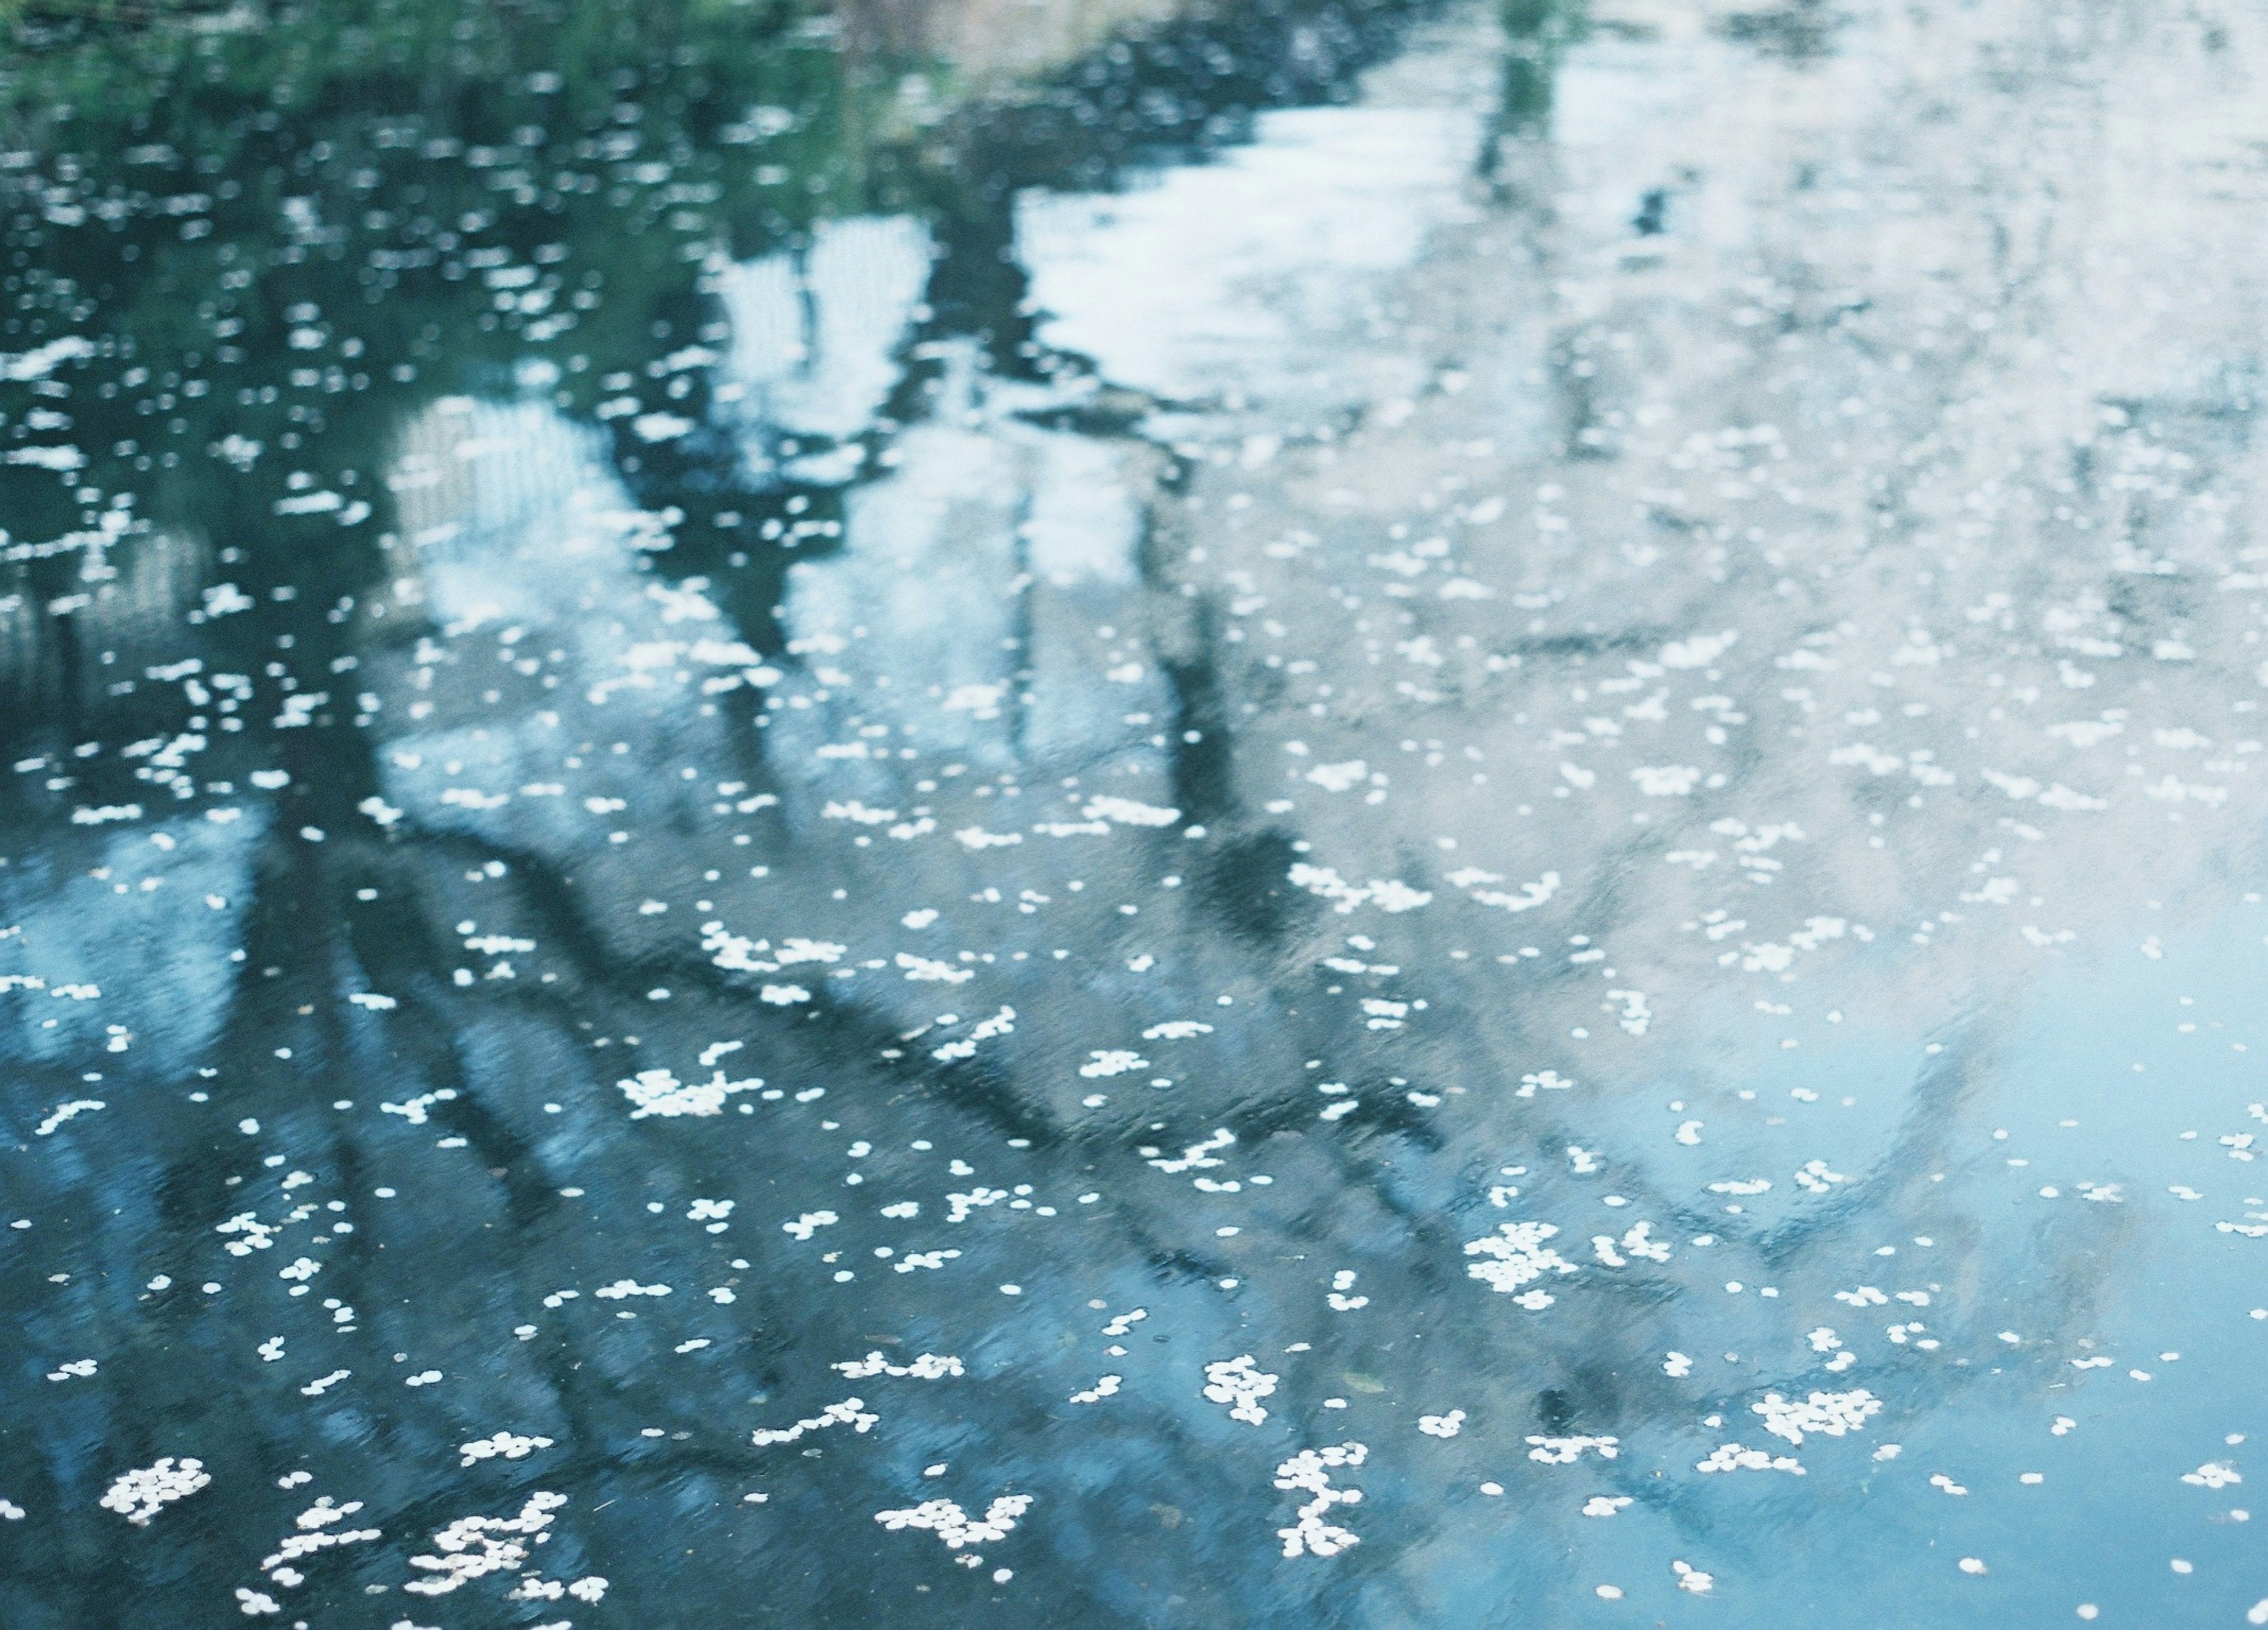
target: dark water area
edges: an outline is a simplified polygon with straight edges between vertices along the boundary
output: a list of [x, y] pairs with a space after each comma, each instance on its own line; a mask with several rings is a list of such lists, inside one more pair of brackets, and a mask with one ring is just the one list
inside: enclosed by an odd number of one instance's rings
[[2268, 1359], [2261, 753], [2260, 275], [2268, 18], [2041, 4], [1828, 8], [1316, 0], [1095, 17], [1083, 44], [1012, 72], [914, 44], [873, 19], [752, 4], [402, 4], [22, 18], [0, 81], [0, 1624], [498, 1625], [1915, 1626], [2268, 1623], [2268, 1558], [2242, 1490]]

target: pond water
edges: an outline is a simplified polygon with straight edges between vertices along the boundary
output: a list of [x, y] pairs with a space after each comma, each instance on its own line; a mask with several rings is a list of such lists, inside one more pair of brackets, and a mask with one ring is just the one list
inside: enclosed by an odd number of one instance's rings
[[2221, 7], [1289, 0], [1125, 24], [1012, 74], [760, 5], [322, 4], [22, 26], [0, 159], [0, 1560], [9, 1625], [580, 1626], [2203, 1626], [2268, 1622], [2268, 1527], [2245, 1510], [2268, 1355], [2268, 1085], [2264, 1079], [2262, 356], [2268, 16]]

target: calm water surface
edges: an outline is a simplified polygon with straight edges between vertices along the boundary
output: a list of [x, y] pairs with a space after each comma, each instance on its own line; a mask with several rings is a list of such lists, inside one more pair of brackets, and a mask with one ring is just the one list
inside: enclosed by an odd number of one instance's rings
[[539, 1626], [2181, 1626], [2268, 1623], [2268, 1524], [2247, 1513], [2268, 1364], [2261, 485], [2268, 18], [2257, 4], [1684, 4], [1280, 0], [1137, 25], [1012, 78], [758, 5], [326, 4], [28, 28], [1, 75], [0, 776], [0, 1618], [9, 1625]]

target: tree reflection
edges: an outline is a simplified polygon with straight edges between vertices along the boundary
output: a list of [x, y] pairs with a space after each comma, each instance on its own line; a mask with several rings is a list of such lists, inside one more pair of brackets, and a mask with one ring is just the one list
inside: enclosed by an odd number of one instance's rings
[[[748, 642], [775, 651], [790, 527], [805, 554], [831, 548], [847, 484], [873, 477], [896, 430], [924, 414], [936, 342], [968, 339], [994, 372], [1035, 383], [1082, 369], [1037, 347], [1012, 223], [1020, 188], [1112, 186], [1134, 165], [1192, 159], [1248, 136], [1258, 107], [1340, 98], [1407, 19], [1403, 4], [1264, 6], [1163, 24], [998, 106], [909, 112], [902, 76], [939, 65], [836, 53], [821, 20], [789, 7], [679, 2], [630, 13], [593, 4], [320, 5], [99, 26], [50, 20], [10, 68], [1, 193], [12, 305], [0, 322], [0, 516], [7, 528], [0, 732], [55, 785], [21, 774], [1, 793], [13, 850], [53, 864], [49, 906], [106, 837], [66, 824], [71, 805], [144, 806], [154, 824], [225, 795], [266, 825], [242, 850], [241, 961], [216, 1032], [191, 1058], [150, 1047], [109, 1061], [110, 1090], [182, 1085], [191, 1065], [339, 1195], [366, 1195], [372, 1153], [329, 1095], [430, 1102], [433, 1129], [464, 1140], [489, 1182], [403, 1190], [413, 1233], [388, 1257], [344, 1235], [322, 1290], [364, 1323], [340, 1339], [341, 1364], [388, 1380], [396, 1349], [479, 1376], [568, 1442], [600, 1445], [643, 1429], [635, 1343], [585, 1361], [549, 1343], [501, 1361], [471, 1336], [495, 1294], [533, 1295], [633, 1191], [563, 1218], [556, 1150], [543, 1147], [529, 1068], [604, 1098], [615, 1073], [588, 1052], [591, 1026], [647, 1028], [655, 985], [674, 991], [674, 1027], [763, 1036], [773, 1079], [906, 1095], [927, 1086], [914, 1063], [880, 1064], [895, 1034], [886, 1014], [821, 1001], [813, 1022], [763, 1007], [699, 955], [629, 948], [609, 924], [618, 900], [558, 854], [366, 816], [386, 784], [359, 691], [431, 630], [411, 594], [398, 455], [409, 429], [448, 398], [543, 402], [586, 436], [666, 545], [650, 557], [660, 579], [700, 578]], [[840, 480], [792, 477], [784, 435], [737, 395], [717, 276], [730, 262], [805, 253], [824, 222], [873, 212], [917, 217], [937, 250], [890, 395]], [[257, 1312], [178, 1298], [140, 1309], [124, 1280], [72, 1305], [85, 1322], [137, 1320], [110, 1372], [132, 1412], [113, 1433], [75, 1422], [35, 1449], [47, 1487], [87, 1494], [86, 1441], [147, 1459], [181, 1421], [279, 1466], [308, 1453], [306, 1422], [211, 1378], [269, 1334]], [[256, 1202], [237, 1154], [206, 1137], [204, 1113], [167, 1099], [99, 1169], [58, 1169], [40, 1199], [114, 1217], [184, 1288], [200, 1274], [215, 1220]], [[750, 1288], [755, 1337], [708, 1385], [672, 1401], [688, 1428], [865, 1339], [835, 1313]], [[350, 1474], [403, 1543], [461, 1513], [421, 1467], [446, 1464], [451, 1443], [346, 1405], [323, 1416], [327, 1457], [379, 1440], [387, 1465]], [[461, 878], [490, 879], [490, 929], [522, 926], [557, 955], [558, 984], [460, 989]], [[147, 1600], [151, 1582], [74, 1540], [46, 1559], [35, 1593], [55, 1622], [112, 1622]], [[908, 1130], [985, 1126], [1044, 1142], [1048, 1119], [986, 1060], [904, 1112]], [[210, 1571], [236, 1536], [287, 1529], [292, 1505], [264, 1479], [217, 1489], [181, 1541]], [[647, 1153], [714, 1193], [744, 1176], [712, 1138], [675, 1137]], [[435, 1284], [428, 1267], [467, 1225], [490, 1231], [493, 1276]], [[1194, 810], [1229, 810], [1219, 745], [1184, 756], [1176, 792]], [[1211, 671], [1197, 658], [1178, 670], [1185, 723], [1224, 743]], [[76, 1058], [22, 1058], [21, 1102], [77, 1089]], [[868, 1473], [828, 1462], [811, 1498], [836, 1515], [866, 1501]], [[1185, 1280], [1219, 1270], [1156, 1241], [1138, 1224], [1133, 1258]], [[383, 1030], [340, 1003], [344, 990], [391, 992], [404, 1022]], [[569, 1469], [635, 1494], [664, 1474], [598, 1459]], [[792, 1603], [813, 1623], [859, 1611], [849, 1582]], [[1097, 1589], [1064, 1571], [1057, 1616], [1092, 1612]], [[832, 1156], [782, 1149], [783, 1179]], [[289, 778], [272, 798], [245, 790], [253, 771]], [[696, 1471], [719, 1486], [745, 1467], [730, 1458]], [[1276, 902], [1243, 908], [1264, 939]]]

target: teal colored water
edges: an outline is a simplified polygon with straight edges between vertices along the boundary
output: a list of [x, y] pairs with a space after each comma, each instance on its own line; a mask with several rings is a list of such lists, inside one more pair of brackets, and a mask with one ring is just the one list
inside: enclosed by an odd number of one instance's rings
[[1014, 81], [834, 17], [723, 3], [609, 9], [563, 1], [28, 18], [0, 75], [0, 1618], [9, 1625], [603, 1626], [2213, 1626], [2268, 1622], [2268, 1558], [2247, 1502], [2268, 1339], [2260, 704], [2257, 185], [2263, 20], [2029, 7], [1238, 4], [1138, 25]]

